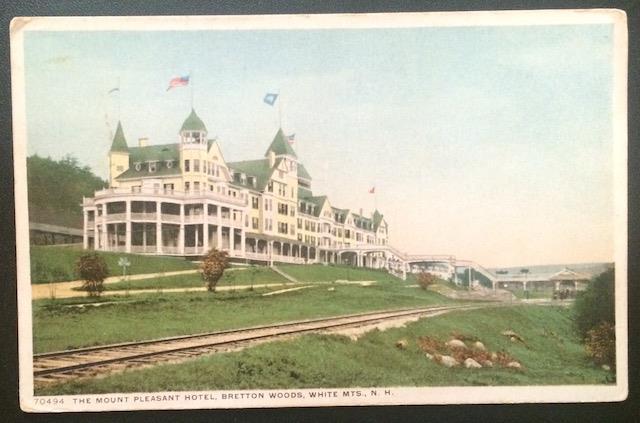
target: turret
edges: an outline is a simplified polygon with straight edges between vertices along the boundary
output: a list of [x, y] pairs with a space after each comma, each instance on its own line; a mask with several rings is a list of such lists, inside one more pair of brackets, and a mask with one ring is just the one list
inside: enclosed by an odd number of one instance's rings
[[207, 129], [203, 122], [192, 108], [191, 112], [184, 122], [179, 132], [181, 143], [186, 144], [207, 145]]
[[124, 172], [129, 169], [129, 151], [122, 127], [121, 123], [119, 120], [109, 153], [110, 186], [117, 186], [115, 178]]

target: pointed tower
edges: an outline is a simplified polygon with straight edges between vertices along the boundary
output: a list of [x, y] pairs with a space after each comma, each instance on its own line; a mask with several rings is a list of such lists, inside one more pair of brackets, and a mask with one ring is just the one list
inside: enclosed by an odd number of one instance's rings
[[119, 120], [109, 153], [110, 186], [113, 187], [118, 186], [115, 178], [124, 172], [129, 169], [129, 151], [122, 127], [121, 123]]
[[207, 146], [207, 129], [203, 122], [192, 107], [191, 112], [184, 122], [180, 130], [180, 139], [182, 144], [201, 145]]

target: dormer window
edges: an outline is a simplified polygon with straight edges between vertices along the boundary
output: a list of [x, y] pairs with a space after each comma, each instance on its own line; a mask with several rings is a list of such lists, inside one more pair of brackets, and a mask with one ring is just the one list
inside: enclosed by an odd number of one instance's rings
[[148, 167], [150, 173], [156, 172], [157, 168], [157, 162], [155, 161], [151, 161], [153, 162], [149, 162]]
[[141, 169], [141, 164], [140, 162], [136, 162], [135, 164], [134, 162], [134, 167], [136, 171], [140, 171]]
[[167, 160], [166, 159], [165, 164], [167, 168], [172, 168], [173, 166], [173, 160]]

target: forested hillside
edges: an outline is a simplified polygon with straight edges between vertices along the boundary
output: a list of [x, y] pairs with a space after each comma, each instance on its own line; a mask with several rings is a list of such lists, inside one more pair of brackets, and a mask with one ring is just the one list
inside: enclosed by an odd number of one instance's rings
[[29, 220], [33, 222], [80, 228], [83, 224], [81, 203], [83, 196], [93, 196], [94, 191], [106, 187], [106, 182], [92, 173], [88, 166], [82, 167], [74, 157], [66, 156], [59, 161], [34, 155], [27, 158]]

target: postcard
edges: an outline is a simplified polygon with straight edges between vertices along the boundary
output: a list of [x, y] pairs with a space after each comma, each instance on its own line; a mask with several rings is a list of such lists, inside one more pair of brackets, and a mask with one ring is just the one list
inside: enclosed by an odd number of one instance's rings
[[377, 405], [608, 402], [625, 400], [628, 390], [627, 335], [627, 32], [625, 12], [617, 10], [586, 10], [242, 16], [17, 17], [11, 23], [12, 90], [15, 172], [21, 408], [30, 412]]

